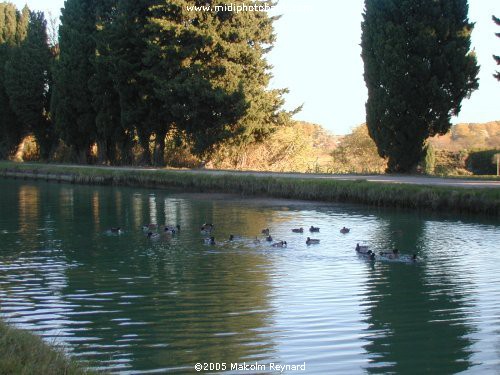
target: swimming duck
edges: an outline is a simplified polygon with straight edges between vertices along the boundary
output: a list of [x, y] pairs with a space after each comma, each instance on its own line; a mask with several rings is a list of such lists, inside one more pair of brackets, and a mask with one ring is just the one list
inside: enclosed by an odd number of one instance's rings
[[287, 242], [285, 241], [278, 241], [280, 242], [273, 243], [272, 246], [275, 247], [281, 247], [279, 248], [287, 247]]
[[303, 233], [303, 229], [302, 227], [300, 228], [296, 228], [292, 229], [292, 232], [297, 233]]
[[369, 259], [372, 260], [376, 259], [375, 258], [375, 253], [370, 250], [365, 251], [367, 252], [358, 252], [358, 255]]
[[160, 237], [160, 235], [158, 233], [152, 232], [151, 231], [147, 233], [147, 238], [154, 240], [159, 239]]
[[308, 237], [307, 238], [306, 243], [307, 245], [314, 244], [319, 244], [320, 242], [320, 240], [318, 239], [312, 239]]
[[368, 249], [368, 246], [360, 246], [358, 242], [355, 249], [358, 253], [365, 254], [369, 251], [371, 252], [372, 251]]
[[174, 234], [180, 231], [180, 225], [172, 226], [174, 225], [165, 225], [164, 230], [165, 233], [170, 234]]
[[204, 223], [201, 227], [200, 229], [202, 233], [207, 234], [211, 233], [214, 229], [214, 224]]
[[113, 227], [109, 229], [108, 232], [114, 234], [123, 234], [123, 229], [122, 231], [121, 227]]
[[267, 236], [269, 236], [270, 230], [269, 232], [269, 228], [265, 228], [267, 229], [264, 229], [260, 232], [263, 234]]
[[343, 227], [340, 231], [340, 233], [345, 234], [350, 232], [350, 229], [349, 228]]
[[213, 236], [209, 238], [204, 238], [203, 241], [205, 244], [214, 245], [216, 244], [215, 239]]
[[269, 235], [266, 237], [266, 241], [271, 242], [273, 241], [273, 239], [271, 235]]
[[320, 228], [318, 227], [311, 226], [309, 229], [310, 232], [319, 232], [320, 230]]

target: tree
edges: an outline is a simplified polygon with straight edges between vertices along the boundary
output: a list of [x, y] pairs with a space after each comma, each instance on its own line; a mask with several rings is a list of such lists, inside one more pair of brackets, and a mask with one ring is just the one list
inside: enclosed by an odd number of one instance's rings
[[422, 165], [423, 163], [423, 169], [426, 174], [430, 175], [434, 174], [436, 162], [436, 154], [434, 148], [431, 143], [427, 143], [424, 149], [424, 159]]
[[[157, 115], [162, 112], [160, 103], [155, 96], [149, 80], [144, 77], [143, 73], [146, 68], [144, 60], [148, 45], [150, 29], [148, 26], [151, 15], [151, 7], [159, 1], [147, 0], [116, 0], [108, 19], [103, 20], [102, 29], [98, 34], [99, 57], [96, 62], [100, 65], [100, 70], [107, 69], [107, 73], [119, 103], [119, 123], [118, 127], [103, 123], [98, 126], [100, 130], [115, 128], [113, 139], [122, 145], [130, 145], [131, 136], [136, 134], [142, 149], [141, 162], [147, 164], [163, 164], [164, 137], [169, 128], [164, 125], [164, 120]], [[151, 155], [150, 144], [151, 136], [156, 133], [154, 144], [155, 154]], [[100, 97], [102, 93], [95, 92], [96, 99]]]
[[59, 28], [59, 42], [60, 54], [54, 72], [55, 89], [53, 95], [51, 108], [54, 116], [57, 130], [64, 142], [73, 149], [77, 161], [83, 163], [90, 161], [91, 153], [91, 145], [96, 141], [96, 127], [95, 123], [96, 115], [93, 105], [93, 97], [88, 83], [95, 73], [93, 62], [96, 51], [95, 33], [96, 29], [95, 3], [91, 0], [66, 0], [61, 17], [61, 24]]
[[332, 163], [333, 171], [337, 173], [381, 173], [387, 165], [387, 161], [377, 156], [377, 148], [373, 140], [370, 138], [366, 124], [362, 124], [357, 127], [349, 134], [342, 138], [338, 145], [331, 154], [333, 158]]
[[25, 5], [22, 10], [20, 14], [18, 13], [17, 21], [16, 36], [16, 40], [17, 44], [19, 44], [23, 42], [26, 38], [28, 31], [28, 30], [30, 19], [31, 12], [27, 6]]
[[31, 12], [26, 37], [19, 47], [13, 50], [11, 57], [5, 66], [5, 87], [9, 100], [12, 109], [25, 129], [31, 131], [34, 135], [40, 148], [41, 157], [47, 159], [52, 148], [54, 134], [49, 114], [50, 87], [52, 86], [51, 78], [52, 56], [48, 43], [46, 26], [46, 22], [43, 12]]
[[18, 32], [17, 32], [20, 15], [16, 8], [12, 3], [0, 3], [0, 44], [15, 45], [18, 40]]
[[474, 25], [467, 19], [468, 5], [466, 0], [365, 0], [362, 28], [362, 55], [365, 70], [364, 75], [368, 91], [368, 100], [366, 104], [367, 120], [370, 135], [377, 145], [379, 155], [388, 158], [388, 172], [411, 172], [421, 159], [426, 138], [445, 133], [450, 129], [450, 118], [460, 112], [462, 100], [470, 95], [479, 86], [477, 77], [479, 69], [474, 53], [470, 51], [470, 36]]
[[[500, 19], [496, 17], [493, 14], [492, 19], [496, 25], [500, 26]], [[500, 56], [494, 55], [493, 56], [494, 60], [496, 61], [497, 65], [500, 65]], [[498, 70], [494, 75], [495, 78], [500, 81], [500, 73]], [[496, 36], [500, 38], [500, 33], [495, 33]]]
[[116, 61], [119, 66], [121, 61], [112, 59], [113, 51], [117, 46], [117, 41], [113, 41], [111, 36], [116, 24], [115, 20], [117, 11], [117, 0], [101, 0], [96, 7], [96, 23], [97, 29], [95, 34], [96, 52], [93, 62], [95, 72], [90, 81], [90, 88], [93, 100], [93, 106], [96, 113], [96, 126], [98, 157], [98, 162], [114, 164], [131, 162], [131, 154], [133, 127], [127, 128], [122, 122], [120, 97], [114, 80], [116, 68], [112, 62]]
[[[274, 19], [265, 12], [233, 12], [225, 10], [223, 1], [212, 1], [212, 11], [189, 9], [193, 2], [183, 0], [173, 2], [162, 1], [153, 11], [150, 38], [145, 63], [149, 68], [142, 75], [150, 80], [156, 96], [161, 102], [162, 129], [176, 127], [188, 140], [194, 154], [201, 155], [213, 152], [214, 146], [224, 141], [249, 142], [262, 139], [271, 133], [276, 126], [284, 123], [290, 115], [281, 110], [284, 90], [266, 90], [270, 77], [269, 66], [264, 57], [271, 47], [274, 40], [273, 25]], [[246, 5], [255, 5], [254, 1], [240, 1]]]
[[13, 52], [24, 39], [27, 32], [29, 17], [29, 10], [26, 6], [20, 14], [12, 3], [0, 3], [0, 158], [7, 158], [11, 157], [15, 154], [22, 139], [26, 135], [26, 130], [11, 107], [9, 97], [7, 94], [5, 86], [5, 67], [11, 57]]

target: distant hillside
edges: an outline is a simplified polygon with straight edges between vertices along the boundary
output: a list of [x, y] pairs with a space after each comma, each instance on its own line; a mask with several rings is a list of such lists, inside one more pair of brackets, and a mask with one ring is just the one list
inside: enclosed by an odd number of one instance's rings
[[489, 149], [500, 148], [500, 120], [486, 123], [463, 123], [452, 126], [451, 131], [445, 135], [441, 136], [437, 136], [430, 139], [430, 143], [437, 149], [451, 151], [456, 151], [476, 149]]

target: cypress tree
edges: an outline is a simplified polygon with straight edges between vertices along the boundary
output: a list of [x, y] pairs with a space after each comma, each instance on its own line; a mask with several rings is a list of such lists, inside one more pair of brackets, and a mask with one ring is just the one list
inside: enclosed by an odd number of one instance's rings
[[95, 35], [96, 45], [96, 54], [93, 61], [95, 72], [90, 81], [90, 87], [93, 99], [93, 106], [96, 112], [96, 128], [98, 151], [98, 162], [106, 164], [130, 163], [130, 156], [132, 144], [132, 132], [128, 132], [122, 126], [121, 119], [121, 115], [120, 99], [113, 80], [113, 62], [111, 58], [111, 51], [112, 47], [109, 36], [110, 28], [114, 23], [114, 19], [116, 12], [117, 0], [101, 0], [96, 7], [96, 20], [97, 30]]
[[21, 123], [11, 107], [9, 98], [6, 92], [5, 85], [5, 67], [10, 59], [13, 52], [26, 35], [29, 18], [29, 11], [26, 6], [21, 14], [17, 11], [14, 5], [10, 3], [0, 3], [0, 158], [7, 158], [11, 157], [15, 154], [22, 139], [25, 135], [27, 131]]
[[85, 163], [91, 161], [91, 145], [96, 141], [96, 115], [94, 110], [92, 93], [89, 87], [89, 82], [95, 73], [93, 64], [96, 51], [96, 44], [95, 40], [96, 24], [95, 2], [91, 0], [66, 0], [61, 17], [61, 24], [59, 30], [59, 59], [55, 67], [54, 77], [55, 87], [52, 104], [52, 110], [58, 132], [66, 144], [72, 147], [78, 162]]
[[478, 67], [474, 53], [470, 52], [470, 36], [474, 25], [467, 19], [468, 5], [466, 0], [365, 0], [362, 28], [362, 54], [365, 70], [364, 75], [368, 90], [368, 100], [366, 104], [367, 120], [370, 135], [376, 143], [380, 156], [388, 158], [388, 172], [411, 172], [422, 157], [423, 147], [427, 138], [439, 134], [445, 134], [450, 128], [450, 118], [460, 112], [462, 100], [470, 95], [472, 91], [478, 88]]
[[[117, 0], [111, 18], [103, 24], [103, 29], [99, 37], [102, 58], [101, 62], [107, 66], [109, 75], [115, 91], [118, 96], [120, 113], [119, 115], [120, 123], [119, 131], [115, 135], [119, 136], [118, 140], [120, 145], [130, 145], [130, 139], [136, 135], [142, 147], [141, 163], [150, 164], [154, 161], [150, 150], [150, 139], [154, 132], [163, 134], [155, 136], [158, 144], [164, 141], [166, 129], [161, 126], [162, 122], [155, 113], [161, 111], [160, 104], [156, 99], [148, 80], [142, 76], [145, 66], [143, 61], [147, 48], [149, 28], [147, 27], [149, 20], [151, 7], [156, 3], [151, 0]], [[157, 147], [163, 152], [164, 145]], [[156, 158], [162, 160], [162, 156]]]
[[[263, 138], [288, 116], [281, 110], [283, 90], [266, 90], [270, 79], [269, 66], [264, 57], [274, 41], [273, 20], [265, 11], [234, 12], [226, 9], [223, 1], [211, 1], [211, 11], [190, 8], [201, 3], [182, 0], [177, 2], [163, 1], [154, 8], [151, 27], [152, 31], [146, 58], [148, 69], [142, 74], [152, 81], [155, 94], [161, 101], [161, 117], [164, 127], [176, 127], [193, 145], [193, 152], [199, 155], [207, 154], [221, 141], [248, 142]], [[245, 0], [237, 3], [248, 6], [271, 4], [267, 1], [258, 3]]]
[[16, 38], [17, 44], [20, 44], [26, 38], [30, 19], [30, 15], [31, 13], [27, 5], [25, 5], [22, 10], [20, 14], [18, 12], [17, 23], [16, 34]]
[[26, 37], [19, 47], [15, 49], [5, 67], [5, 87], [12, 109], [25, 129], [29, 130], [34, 134], [40, 149], [40, 156], [44, 159], [48, 158], [51, 150], [54, 136], [49, 114], [49, 89], [52, 85], [51, 78], [52, 56], [48, 44], [45, 18], [43, 12], [31, 12]]
[[[493, 22], [497, 25], [500, 26], [500, 19], [496, 17], [493, 14], [492, 18]], [[494, 60], [496, 61], [497, 65], [500, 65], [500, 56], [494, 55], [493, 56]], [[500, 73], [498, 70], [494, 75], [495, 78], [500, 81]], [[496, 36], [500, 38], [500, 31], [499, 33], [495, 33]]]
[[17, 32], [18, 20], [20, 16], [16, 8], [13, 4], [9, 3], [0, 3], [0, 29], [1, 33], [0, 38], [0, 44], [16, 45], [17, 40]]
[[0, 47], [0, 158], [3, 159], [12, 157], [15, 153], [22, 139], [25, 134], [25, 130], [10, 106], [9, 98], [5, 89], [5, 66], [8, 61], [11, 54], [11, 50], [9, 46], [3, 43]]

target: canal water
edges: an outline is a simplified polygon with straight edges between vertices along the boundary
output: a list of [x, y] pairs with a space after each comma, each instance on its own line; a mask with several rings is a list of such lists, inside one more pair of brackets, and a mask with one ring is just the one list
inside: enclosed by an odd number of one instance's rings
[[[328, 374], [389, 373], [500, 373], [500, 223], [494, 218], [375, 209], [352, 205], [251, 198], [219, 194], [197, 194], [175, 191], [89, 186], [0, 179], [0, 316], [12, 325], [34, 331], [48, 342], [61, 344], [74, 357], [91, 362], [93, 367], [126, 374], [145, 373], [196, 373], [195, 365], [221, 373], [276, 373], [277, 366], [288, 366], [286, 373]], [[401, 255], [396, 260], [378, 256], [373, 261], [358, 255], [354, 249], [357, 243], [378, 252], [399, 249]], [[202, 223], [214, 223], [215, 245], [203, 243], [207, 235], [200, 232]], [[272, 247], [260, 230], [269, 228], [273, 241], [287, 241], [287, 247]], [[165, 234], [161, 225], [180, 225], [176, 234]], [[307, 237], [321, 240], [318, 244], [306, 245]], [[309, 233], [310, 226], [320, 227], [320, 232]], [[292, 233], [292, 228], [305, 228], [303, 233]], [[339, 232], [343, 226], [351, 229], [346, 235]], [[123, 234], [109, 230], [120, 226]], [[418, 261], [409, 259], [415, 252]], [[141, 227], [152, 224], [146, 232]]]

